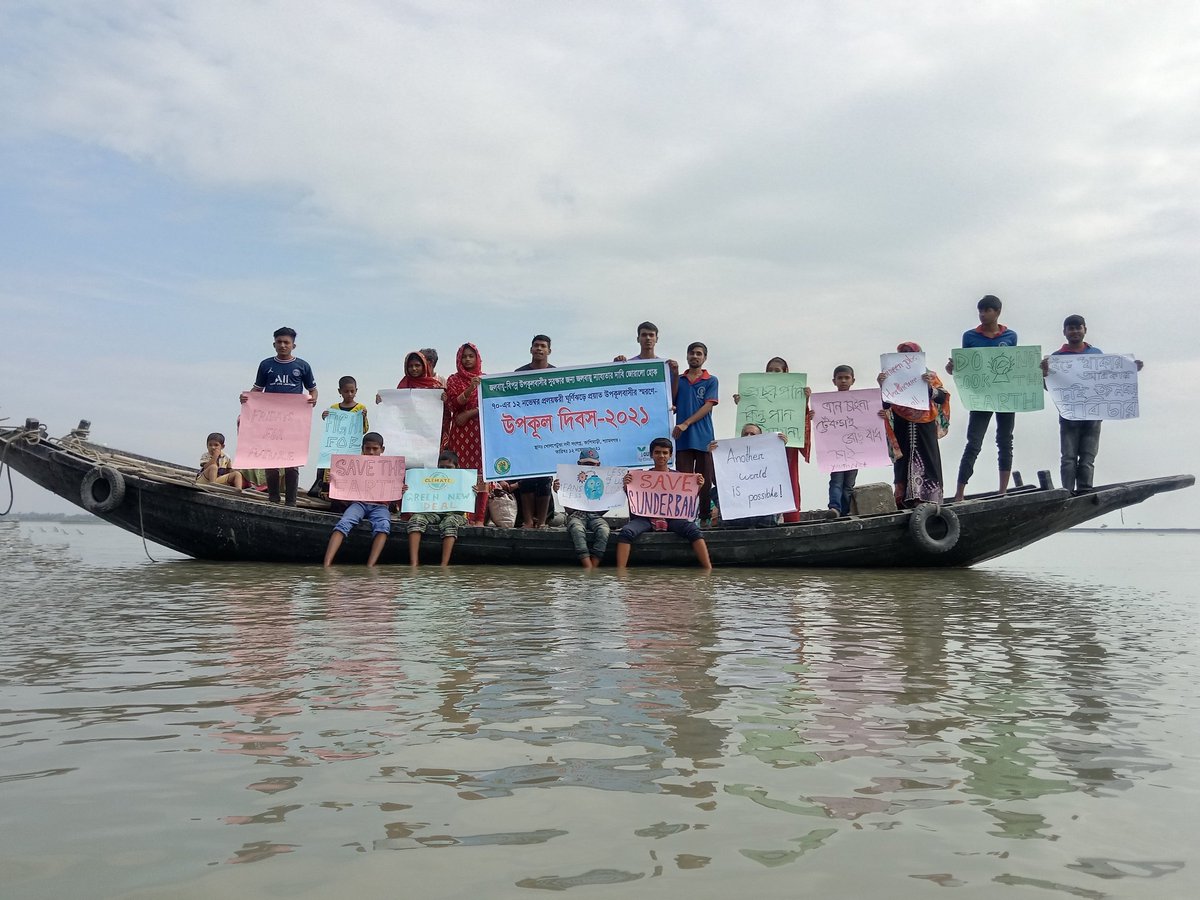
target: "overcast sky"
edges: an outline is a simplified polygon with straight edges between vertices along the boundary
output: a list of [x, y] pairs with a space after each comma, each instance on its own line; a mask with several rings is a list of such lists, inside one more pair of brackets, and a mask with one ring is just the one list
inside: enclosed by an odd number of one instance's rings
[[[192, 464], [209, 430], [234, 431], [238, 392], [249, 387], [277, 326], [291, 325], [329, 403], [339, 375], [355, 374], [363, 394], [398, 381], [405, 351], [435, 345], [448, 375], [458, 343], [476, 341], [488, 372], [527, 363], [530, 336], [550, 333], [555, 364], [598, 361], [635, 350], [635, 324], [649, 318], [661, 327], [660, 352], [681, 359], [688, 341], [704, 340], [723, 389], [717, 435], [732, 434], [735, 377], [781, 354], [820, 390], [838, 363], [851, 363], [870, 386], [881, 354], [905, 339], [921, 342], [941, 370], [984, 293], [999, 295], [1022, 343], [1057, 348], [1065, 314], [1085, 314], [1093, 344], [1142, 357], [1141, 420], [1104, 425], [1097, 482], [1195, 471], [1200, 429], [1195, 415], [1200, 359], [1192, 331], [1200, 269], [1200, 10], [1196, 3], [1030, 3], [378, 2], [6, 2], [0, 5], [0, 418], [40, 417], [56, 436], [87, 417], [99, 442]], [[1017, 419], [1016, 469], [1057, 471], [1057, 420], [1051, 409]], [[1131, 524], [1199, 525], [1194, 488], [1125, 513]], [[941, 450], [948, 481], [953, 481], [967, 420], [960, 408]], [[16, 510], [66, 508], [19, 478]], [[806, 508], [824, 506], [825, 478], [811, 465], [802, 476]], [[985, 446], [972, 489], [995, 486], [995, 449]], [[883, 468], [859, 480], [890, 481]]]

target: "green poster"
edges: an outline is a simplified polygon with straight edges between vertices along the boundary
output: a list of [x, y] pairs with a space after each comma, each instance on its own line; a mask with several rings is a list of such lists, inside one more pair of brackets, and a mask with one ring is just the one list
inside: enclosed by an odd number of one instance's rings
[[787, 447], [804, 448], [807, 403], [805, 392], [807, 377], [805, 373], [741, 373], [738, 380], [737, 433], [748, 423], [758, 424], [765, 432], [782, 432], [787, 436]]
[[1040, 345], [1011, 347], [963, 348], [952, 350], [953, 376], [959, 401], [964, 408], [970, 411], [1020, 412], [1042, 410], [1044, 405], [1043, 377], [1040, 366], [1042, 355]]

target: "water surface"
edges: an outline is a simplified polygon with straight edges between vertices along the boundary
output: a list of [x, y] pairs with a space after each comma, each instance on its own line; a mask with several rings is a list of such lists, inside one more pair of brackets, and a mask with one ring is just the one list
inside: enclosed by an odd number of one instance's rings
[[110, 527], [0, 523], [0, 883], [5, 897], [403, 896], [534, 897], [551, 890], [583, 897], [929, 897], [947, 888], [974, 897], [1183, 897], [1200, 895], [1196, 854], [1198, 663], [1194, 536], [1065, 534], [973, 571], [923, 572], [630, 571], [628, 577], [563, 569], [335, 569], [183, 561]]

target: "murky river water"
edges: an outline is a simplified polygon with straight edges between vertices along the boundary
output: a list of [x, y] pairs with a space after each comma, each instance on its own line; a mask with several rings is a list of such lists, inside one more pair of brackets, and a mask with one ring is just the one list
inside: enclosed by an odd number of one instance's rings
[[945, 572], [630, 571], [630, 575], [515, 569], [335, 569], [192, 563], [152, 547], [158, 563], [147, 562], [139, 540], [106, 526], [0, 525], [0, 897], [535, 897], [547, 889], [584, 897], [940, 897], [946, 887], [972, 897], [1188, 897], [1200, 895], [1196, 831], [1200, 784], [1200, 653], [1195, 595], [1197, 536], [1066, 534], [977, 570]]

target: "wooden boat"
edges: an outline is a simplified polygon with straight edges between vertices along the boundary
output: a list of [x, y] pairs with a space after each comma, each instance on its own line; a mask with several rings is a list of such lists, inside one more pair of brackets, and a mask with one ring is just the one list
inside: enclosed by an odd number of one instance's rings
[[[34, 419], [20, 428], [0, 428], [0, 469], [6, 464], [48, 490], [133, 533], [197, 559], [319, 564], [337, 516], [322, 502], [302, 496], [296, 508], [271, 503], [259, 493], [195, 483], [195, 469], [102, 446], [88, 441], [86, 423], [62, 439], [51, 439]], [[727, 527], [705, 531], [714, 566], [780, 567], [964, 567], [991, 559], [1106, 513], [1141, 502], [1158, 493], [1193, 486], [1195, 476], [1179, 475], [1102, 486], [1080, 497], [1053, 487], [1045, 476], [1042, 485], [1016, 488], [1005, 496], [979, 495], [952, 505], [837, 519], [821, 518], [798, 524], [756, 529]], [[462, 528], [454, 553], [455, 564], [578, 565], [563, 528], [533, 530], [487, 527]], [[694, 566], [691, 547], [673, 535], [650, 533], [639, 539], [631, 564], [639, 566]], [[347, 538], [337, 560], [341, 564], [365, 561], [372, 536], [364, 523]], [[381, 563], [408, 563], [407, 537], [398, 522], [381, 556]], [[422, 560], [437, 561], [441, 540], [429, 535], [422, 544]]]

